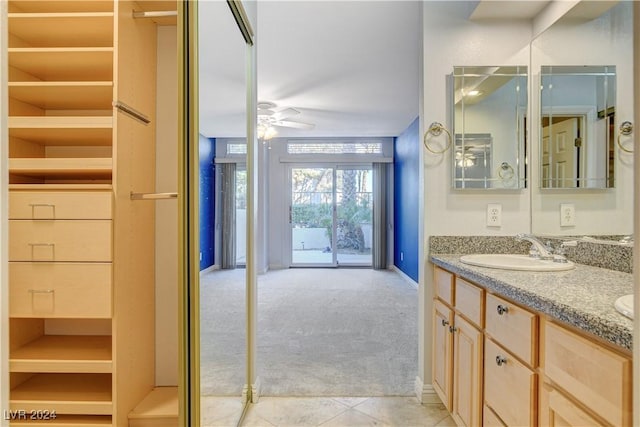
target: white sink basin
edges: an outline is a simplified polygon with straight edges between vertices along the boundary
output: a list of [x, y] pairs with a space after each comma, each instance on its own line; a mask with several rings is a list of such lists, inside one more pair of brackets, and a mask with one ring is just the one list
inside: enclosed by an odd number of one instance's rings
[[533, 271], [561, 271], [573, 269], [575, 266], [570, 260], [566, 263], [555, 262], [551, 260], [543, 260], [532, 258], [527, 255], [503, 254], [474, 254], [461, 256], [460, 261], [466, 264], [485, 267], [510, 270]]
[[622, 314], [627, 317], [633, 319], [634, 313], [634, 309], [633, 294], [628, 294], [630, 295], [625, 295], [617, 299], [614, 304], [615, 308]]

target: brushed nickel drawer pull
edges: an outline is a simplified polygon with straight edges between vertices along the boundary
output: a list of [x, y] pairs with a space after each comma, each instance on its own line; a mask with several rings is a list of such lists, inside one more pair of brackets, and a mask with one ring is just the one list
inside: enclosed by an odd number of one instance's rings
[[500, 304], [497, 307], [497, 313], [500, 315], [504, 315], [502, 314], [508, 313], [509, 310], [507, 306], [504, 306]]
[[443, 327], [447, 327], [445, 326], [449, 325], [449, 321], [448, 321], [444, 319], [442, 319], [441, 322]]
[[498, 355], [496, 357], [496, 362], [497, 366], [501, 366], [507, 363], [507, 359], [504, 356]]
[[458, 329], [454, 326], [449, 326], [449, 332], [452, 333], [456, 332]]
[[37, 290], [39, 289], [30, 289], [27, 291], [33, 294], [37, 293], [41, 293], [52, 294], [56, 291], [52, 289]]

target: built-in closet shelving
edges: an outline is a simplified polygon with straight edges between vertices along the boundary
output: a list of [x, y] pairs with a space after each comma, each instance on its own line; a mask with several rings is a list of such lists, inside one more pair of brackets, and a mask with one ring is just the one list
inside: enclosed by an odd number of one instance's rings
[[[156, 23], [147, 19], [134, 19], [133, 12], [152, 8], [176, 10], [176, 2], [9, 0], [9, 12], [9, 212], [10, 409], [15, 410], [56, 411], [55, 420], [12, 420], [10, 425], [117, 426], [126, 425], [128, 412], [154, 387], [154, 204], [131, 200], [130, 192], [155, 192], [155, 77]], [[113, 107], [120, 101], [152, 120], [147, 126]]]

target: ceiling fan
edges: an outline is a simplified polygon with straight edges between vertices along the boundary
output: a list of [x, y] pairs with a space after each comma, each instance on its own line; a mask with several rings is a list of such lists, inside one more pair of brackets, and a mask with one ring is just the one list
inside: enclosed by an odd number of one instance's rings
[[289, 120], [290, 118], [300, 114], [300, 111], [289, 107], [276, 111], [277, 105], [272, 102], [258, 102], [257, 107], [258, 129], [258, 137], [264, 140], [272, 138], [277, 133], [274, 127], [284, 127], [307, 130], [313, 129], [316, 126], [313, 124]]

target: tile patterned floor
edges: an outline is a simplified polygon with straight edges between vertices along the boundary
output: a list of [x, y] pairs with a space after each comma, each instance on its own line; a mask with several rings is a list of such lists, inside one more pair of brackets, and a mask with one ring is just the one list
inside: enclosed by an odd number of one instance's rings
[[[302, 397], [262, 397], [257, 404], [250, 405], [242, 424], [245, 427], [362, 427], [368, 426], [427, 427], [447, 427], [456, 425], [442, 404], [421, 405], [414, 397], [329, 398], [325, 397], [314, 398]], [[242, 409], [240, 399], [234, 398], [207, 397], [202, 399], [202, 427], [236, 427]]]

